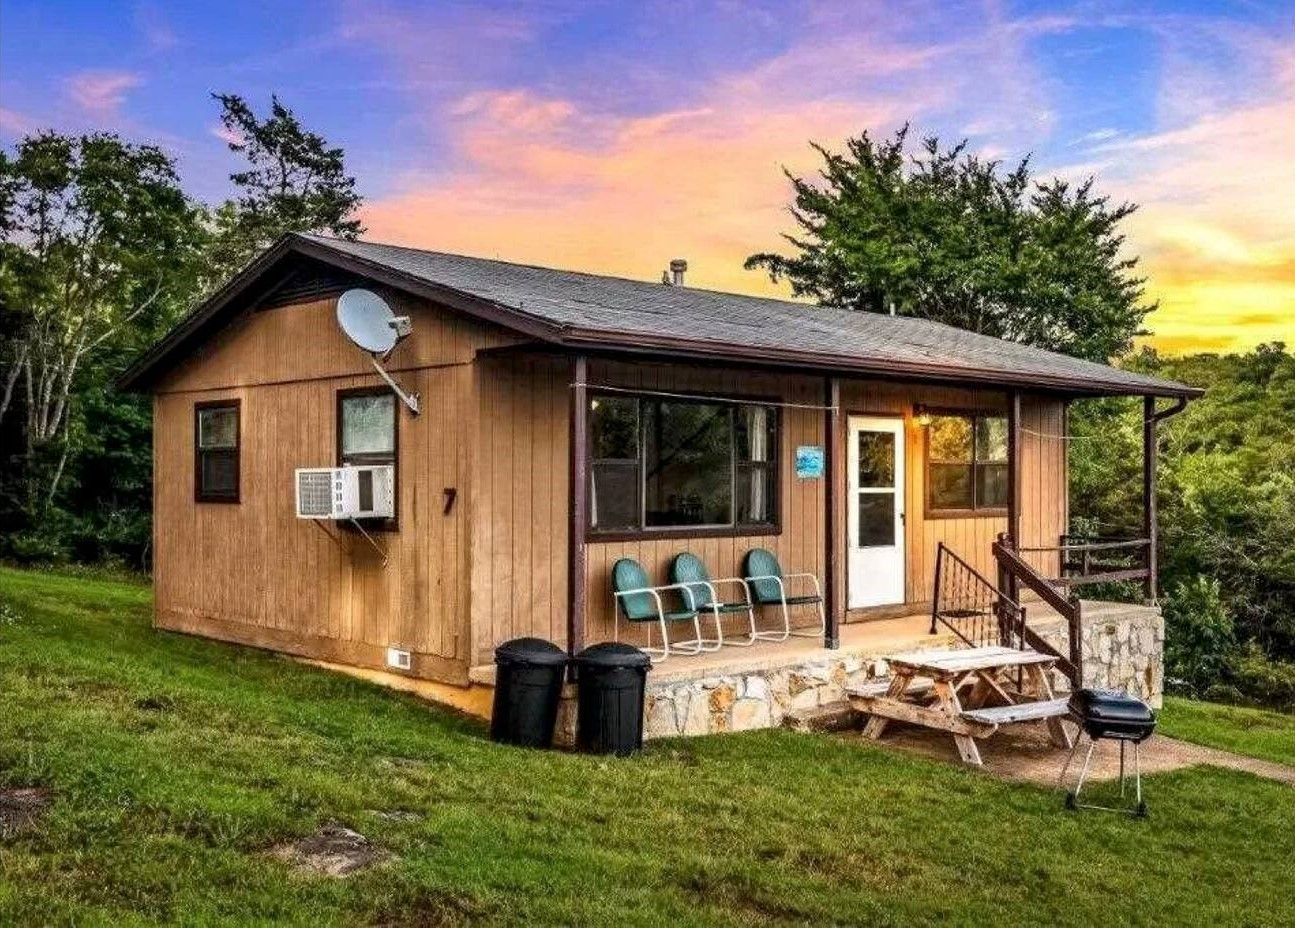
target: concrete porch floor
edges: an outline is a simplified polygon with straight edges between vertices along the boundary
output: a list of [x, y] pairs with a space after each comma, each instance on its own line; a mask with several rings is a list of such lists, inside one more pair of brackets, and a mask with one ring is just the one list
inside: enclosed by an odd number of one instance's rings
[[[693, 655], [673, 655], [666, 660], [655, 663], [649, 674], [649, 684], [666, 684], [717, 676], [758, 672], [850, 656], [873, 659], [888, 653], [949, 647], [957, 644], [957, 637], [942, 625], [935, 634], [930, 634], [931, 616], [928, 608], [922, 607], [922, 611], [892, 618], [863, 620], [840, 625], [840, 648], [827, 649], [816, 629], [792, 629], [797, 634], [783, 642], [761, 642], [748, 646], [728, 644], [716, 651]], [[1038, 600], [1030, 602], [1027, 608], [1028, 624], [1036, 630], [1044, 630], [1060, 622], [1060, 615]]]
[[930, 613], [922, 612], [895, 618], [870, 620], [845, 624], [840, 627], [840, 648], [835, 650], [826, 648], [816, 629], [793, 629], [797, 633], [810, 637], [792, 637], [782, 642], [761, 641], [749, 646], [727, 644], [719, 650], [695, 655], [676, 654], [654, 664], [649, 674], [649, 683], [665, 684], [716, 676], [744, 674], [827, 660], [849, 655], [872, 658], [880, 654], [914, 649], [947, 647], [954, 643], [956, 636], [944, 629], [934, 635], [930, 635]]

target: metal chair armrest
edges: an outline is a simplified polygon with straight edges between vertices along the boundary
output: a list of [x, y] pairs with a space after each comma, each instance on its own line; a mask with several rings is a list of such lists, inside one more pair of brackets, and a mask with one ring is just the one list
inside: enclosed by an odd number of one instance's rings
[[744, 579], [748, 584], [760, 581], [773, 581], [778, 585], [780, 599], [785, 605], [786, 597], [786, 590], [783, 576], [778, 575], [762, 575], [758, 576], [748, 577]]
[[814, 574], [810, 572], [802, 572], [784, 575], [789, 580], [794, 579], [807, 578], [811, 581], [816, 594], [821, 598], [822, 593], [819, 578]]
[[710, 593], [711, 604], [710, 609], [718, 610], [718, 598], [713, 582], [705, 580], [684, 581], [673, 585], [681, 588], [690, 609], [694, 611], [700, 611], [695, 599], [691, 587], [703, 587]]
[[746, 579], [734, 577], [735, 578], [725, 578], [715, 579], [709, 582], [715, 587], [722, 585], [734, 585], [738, 586], [743, 590], [744, 602], [749, 605], [752, 601], [749, 585]]
[[694, 612], [699, 611], [692, 604], [691, 595], [687, 588], [687, 584], [670, 584], [665, 585], [613, 592], [614, 599], [631, 595], [650, 594], [653, 598], [656, 605], [659, 619], [664, 620], [664, 611], [663, 602], [660, 595], [660, 591], [668, 591], [677, 590], [682, 592], [688, 597], [689, 609]]

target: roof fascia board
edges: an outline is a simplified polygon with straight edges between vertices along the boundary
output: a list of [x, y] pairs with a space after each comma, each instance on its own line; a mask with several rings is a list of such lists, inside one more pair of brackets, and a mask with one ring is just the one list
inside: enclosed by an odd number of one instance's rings
[[634, 334], [612, 333], [572, 329], [566, 333], [562, 343], [574, 348], [608, 348], [610, 341], [615, 340], [615, 351], [637, 354], [661, 354], [749, 364], [754, 362], [782, 369], [812, 370], [819, 373], [896, 376], [920, 382], [967, 383], [1003, 387], [1033, 387], [1074, 395], [1103, 396], [1156, 396], [1194, 398], [1204, 394], [1203, 389], [1169, 384], [1143, 387], [1095, 380], [1078, 380], [1061, 376], [980, 370], [971, 368], [870, 359], [851, 364], [837, 356], [778, 349], [743, 348], [736, 354], [715, 343], [685, 339], [662, 339]]

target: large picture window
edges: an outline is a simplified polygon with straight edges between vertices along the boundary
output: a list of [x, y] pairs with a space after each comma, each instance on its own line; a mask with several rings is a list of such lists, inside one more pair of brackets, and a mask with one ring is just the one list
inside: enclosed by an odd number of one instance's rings
[[927, 509], [930, 514], [997, 514], [1006, 510], [1008, 487], [1007, 419], [1001, 416], [973, 414], [934, 415], [927, 429]]
[[623, 534], [697, 530], [774, 530], [777, 522], [777, 440], [778, 410], [771, 406], [623, 396], [596, 396], [590, 400], [590, 528], [594, 533]]
[[195, 403], [195, 501], [202, 502], [238, 503], [240, 498], [240, 403], [237, 399]]
[[[396, 465], [398, 453], [398, 420], [395, 395], [386, 387], [376, 388], [362, 388], [339, 391], [337, 402], [337, 460], [339, 465]], [[396, 519], [379, 520], [379, 527], [394, 529]], [[399, 500], [399, 476], [397, 468], [394, 482], [395, 498]]]

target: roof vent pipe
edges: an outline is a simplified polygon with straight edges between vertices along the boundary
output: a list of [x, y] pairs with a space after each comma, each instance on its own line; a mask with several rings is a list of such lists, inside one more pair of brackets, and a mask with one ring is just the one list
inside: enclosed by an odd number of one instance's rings
[[681, 258], [671, 259], [669, 266], [671, 277], [671, 283], [675, 286], [684, 286], [684, 275], [688, 265], [686, 260]]

